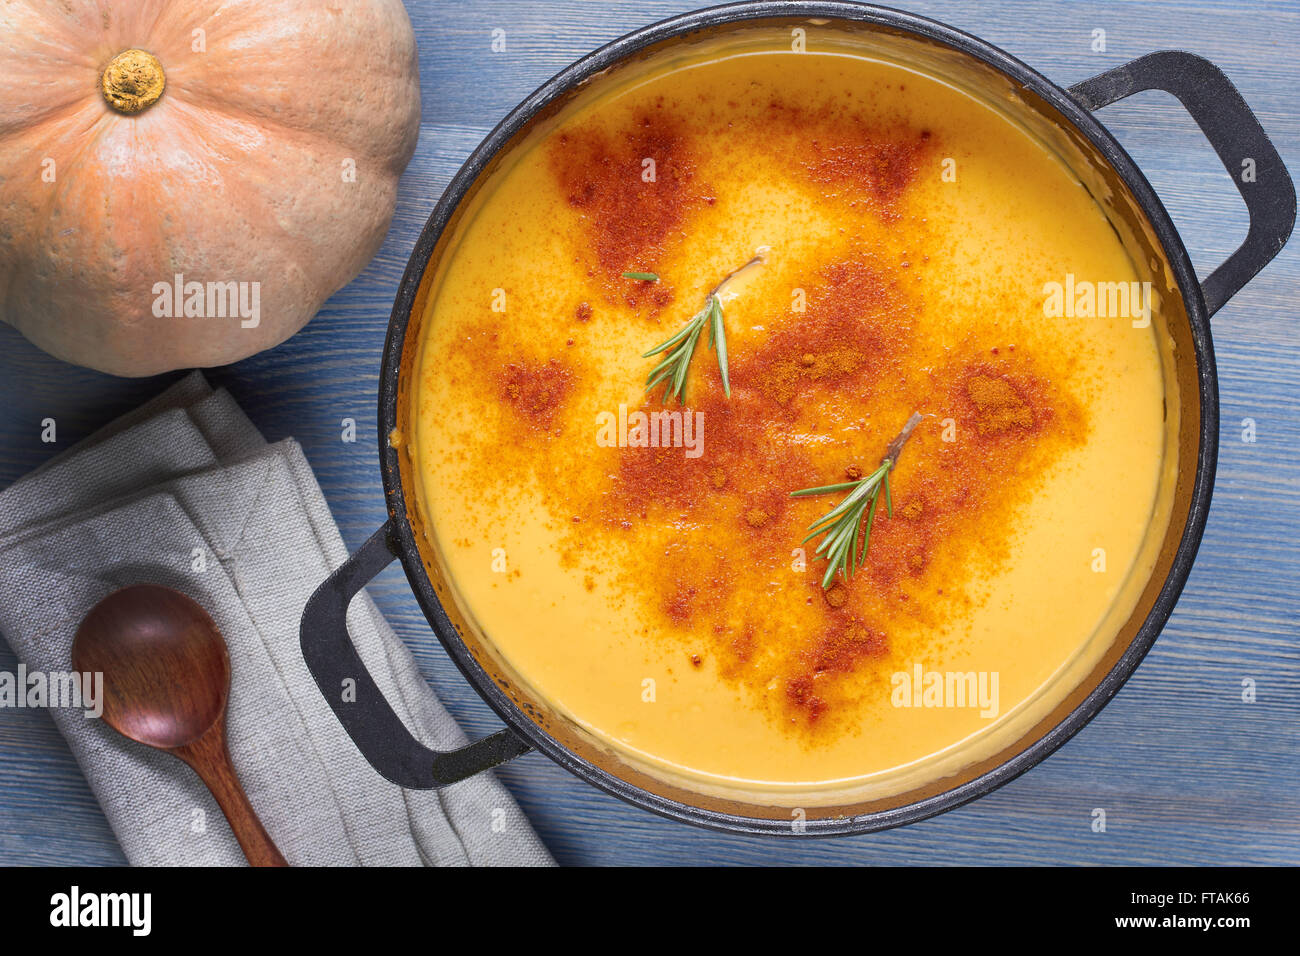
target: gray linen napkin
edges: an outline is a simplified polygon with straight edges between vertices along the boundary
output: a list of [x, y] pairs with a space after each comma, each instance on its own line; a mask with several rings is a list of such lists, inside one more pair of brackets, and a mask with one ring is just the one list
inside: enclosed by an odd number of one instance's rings
[[[68, 671], [71, 640], [86, 611], [111, 591], [131, 583], [159, 583], [186, 592], [206, 608], [227, 639], [233, 669], [228, 731], [233, 763], [268, 832], [293, 865], [546, 865], [552, 860], [511, 797], [489, 773], [440, 791], [407, 791], [384, 780], [361, 757], [327, 706], [302, 660], [298, 644], [299, 617], [311, 592], [348, 554], [309, 466], [296, 441], [268, 444], [227, 393], [212, 390], [197, 371], [156, 398], [0, 492], [0, 630], [30, 671]], [[80, 710], [55, 708], [53, 714], [133, 865], [236, 865], [245, 861], [219, 809], [195, 775], [178, 760], [127, 740]], [[410, 653], [363, 591], [349, 608], [348, 627], [364, 662], [399, 715], [423, 743], [440, 749], [462, 745], [466, 739], [422, 678]]]

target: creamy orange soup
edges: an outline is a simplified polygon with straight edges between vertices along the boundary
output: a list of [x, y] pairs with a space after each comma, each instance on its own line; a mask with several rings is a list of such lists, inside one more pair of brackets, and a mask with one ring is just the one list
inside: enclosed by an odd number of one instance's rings
[[[418, 474], [418, 501], [464, 612], [532, 691], [627, 761], [689, 787], [788, 803], [894, 791], [953, 771], [1013, 736], [1061, 699], [1103, 652], [1152, 563], [1145, 543], [1174, 464], [1165, 452], [1164, 381], [1157, 339], [1159, 303], [1136, 292], [1125, 313], [1115, 284], [1139, 282], [1126, 250], [1089, 193], [1055, 154], [1006, 117], [960, 90], [892, 64], [836, 52], [792, 53], [777, 46], [696, 57], [595, 86], [503, 165], [451, 237], [428, 299], [408, 447]], [[862, 568], [824, 589], [826, 563], [803, 537], [844, 495], [791, 498], [791, 492], [869, 474], [913, 411], [924, 415], [891, 473], [892, 518], [882, 496]], [[762, 257], [721, 290], [731, 396], [724, 393], [716, 354], [700, 336], [681, 405], [643, 387], [658, 358], [641, 356], [687, 324], [719, 280], [756, 255]]]

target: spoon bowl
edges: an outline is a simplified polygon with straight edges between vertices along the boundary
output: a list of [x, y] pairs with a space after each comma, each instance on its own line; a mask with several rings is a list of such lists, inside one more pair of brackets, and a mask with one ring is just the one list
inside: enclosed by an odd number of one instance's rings
[[230, 664], [226, 644], [211, 617], [192, 599], [168, 587], [139, 585], [118, 590], [93, 608], [79, 627], [72, 649], [72, 666], [79, 672], [103, 672], [105, 692], [103, 719], [126, 737], [165, 751], [192, 743], [223, 719], [230, 681]]

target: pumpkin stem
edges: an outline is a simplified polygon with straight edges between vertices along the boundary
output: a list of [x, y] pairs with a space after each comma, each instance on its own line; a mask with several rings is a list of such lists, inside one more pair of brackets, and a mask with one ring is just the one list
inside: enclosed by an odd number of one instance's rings
[[104, 98], [112, 108], [126, 115], [136, 114], [150, 108], [161, 96], [165, 86], [165, 76], [161, 63], [154, 55], [140, 49], [128, 49], [114, 57], [109, 63], [102, 74], [101, 87]]

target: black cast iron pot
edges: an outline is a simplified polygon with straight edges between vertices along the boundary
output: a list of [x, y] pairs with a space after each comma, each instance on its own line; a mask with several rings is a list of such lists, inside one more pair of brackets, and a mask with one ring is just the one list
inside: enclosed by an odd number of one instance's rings
[[[1276, 151], [1238, 92], [1214, 65], [1188, 52], [1154, 52], [1065, 90], [986, 42], [937, 22], [889, 9], [842, 2], [755, 2], [716, 7], [669, 19], [619, 39], [575, 63], [535, 91], [486, 138], [455, 176], [428, 220], [406, 269], [391, 317], [379, 385], [379, 434], [406, 433], [409, 377], [419, 337], [424, 292], [441, 252], [440, 242], [466, 201], [533, 124], [555, 114], [576, 90], [611, 70], [670, 48], [753, 28], [832, 30], [893, 48], [913, 61], [941, 63], [1021, 113], [1025, 122], [1083, 158], [1113, 224], [1132, 238], [1136, 263], [1144, 260], [1166, 280], [1162, 313], [1179, 409], [1177, 434], [1170, 436], [1179, 460], [1168, 528], [1158, 543], [1159, 556], [1133, 611], [1098, 664], [1059, 705], [1010, 747], [935, 783], [879, 800], [806, 809], [793, 827], [790, 807], [705, 795], [646, 774], [595, 744], [512, 677], [508, 667], [457, 610], [435, 559], [423, 550], [408, 458], [385, 440], [380, 463], [390, 518], [312, 597], [302, 618], [301, 645], [308, 666], [348, 734], [378, 772], [405, 788], [441, 788], [536, 748], [577, 776], [631, 803], [682, 821], [734, 832], [825, 835], [873, 831], [912, 822], [961, 805], [1009, 781], [1049, 755], [1088, 722], [1120, 688], [1153, 644], [1187, 580], [1205, 525], [1216, 466], [1219, 408], [1209, 318], [1278, 253], [1294, 227], [1295, 188]], [[367, 673], [346, 631], [345, 612], [353, 596], [397, 556], [433, 630], [464, 675], [506, 723], [506, 729], [455, 752], [433, 752], [413, 738]], [[1147, 88], [1172, 92], [1197, 122], [1240, 191], [1249, 212], [1249, 234], [1241, 246], [1201, 284], [1167, 212], [1131, 158], [1093, 115], [1093, 111]], [[356, 701], [344, 702], [340, 689], [348, 678], [356, 682]], [[1254, 179], [1242, 175], [1245, 160], [1254, 161]]]

